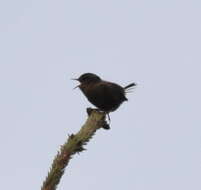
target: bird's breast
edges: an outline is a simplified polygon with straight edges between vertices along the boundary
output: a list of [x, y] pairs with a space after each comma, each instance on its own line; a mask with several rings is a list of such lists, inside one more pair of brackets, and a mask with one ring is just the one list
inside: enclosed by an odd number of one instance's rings
[[113, 111], [117, 109], [123, 101], [125, 101], [124, 91], [122, 91], [122, 89], [114, 85], [110, 85], [103, 83], [97, 83], [95, 84], [86, 84], [88, 85], [82, 84], [80, 85], [80, 89], [91, 103], [100, 109], [104, 111]]

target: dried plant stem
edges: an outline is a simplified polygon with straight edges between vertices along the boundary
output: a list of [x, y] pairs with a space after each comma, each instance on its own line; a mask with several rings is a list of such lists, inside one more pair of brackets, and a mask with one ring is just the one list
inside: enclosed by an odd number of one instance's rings
[[87, 144], [87, 143], [92, 137], [95, 133], [97, 129], [104, 127], [107, 124], [105, 120], [105, 114], [103, 113], [89, 108], [87, 111], [89, 115], [89, 116], [86, 122], [77, 134], [73, 134], [68, 137], [67, 142], [63, 145], [54, 159], [48, 175], [43, 183], [41, 190], [56, 190], [57, 186], [59, 183], [61, 178], [64, 173], [65, 167], [68, 165], [69, 161], [75, 153], [78, 153], [84, 150], [85, 150], [83, 146]]

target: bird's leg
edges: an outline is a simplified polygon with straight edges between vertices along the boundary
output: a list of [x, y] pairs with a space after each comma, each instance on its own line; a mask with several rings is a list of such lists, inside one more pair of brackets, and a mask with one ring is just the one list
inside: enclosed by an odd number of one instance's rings
[[103, 129], [109, 130], [110, 128], [110, 121], [111, 123], [110, 117], [108, 112], [104, 112], [107, 117], [108, 117], [109, 123], [109, 125], [105, 119], [103, 126]]
[[108, 119], [110, 125], [111, 121], [109, 113], [110, 112], [106, 112], [106, 114], [108, 118]]
[[[105, 121], [105, 116], [104, 119], [102, 121], [102, 128], [108, 130], [110, 129], [110, 127], [106, 120]], [[90, 116], [93, 110], [100, 111], [98, 112], [103, 112], [99, 109], [87, 108], [87, 112], [88, 116]], [[102, 113], [106, 114], [104, 115], [109, 117], [109, 113], [105, 112]], [[110, 122], [110, 117], [109, 120]]]

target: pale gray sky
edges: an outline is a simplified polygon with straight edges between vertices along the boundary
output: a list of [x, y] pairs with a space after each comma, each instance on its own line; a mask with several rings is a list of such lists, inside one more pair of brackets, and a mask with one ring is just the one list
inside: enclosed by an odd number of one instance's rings
[[201, 1], [171, 0], [167, 1], [149, 0], [123, 1], [113, 0], [91, 1], [87, 0], [67, 1], [61, 0], [57, 1], [47, 0], [42, 1], [8, 0], [0, 2], [0, 84], [1, 88], [0, 99], [0, 147], [1, 151], [0, 166], [1, 189], [39, 189], [48, 171], [53, 158], [60, 146], [64, 143], [68, 134], [77, 132], [86, 119], [85, 108], [91, 106], [79, 90], [71, 90], [77, 84], [69, 79], [75, 77], [85, 72], [93, 72], [105, 79], [125, 85], [131, 82], [138, 82], [138, 87], [134, 92], [128, 95], [129, 102], [122, 105], [119, 110], [111, 114], [111, 131], [99, 130], [93, 140], [88, 144], [86, 152], [73, 157], [57, 190], [71, 189], [96, 190], [108, 189], [125, 190], [201, 190], [201, 103], [200, 99], [201, 95]]

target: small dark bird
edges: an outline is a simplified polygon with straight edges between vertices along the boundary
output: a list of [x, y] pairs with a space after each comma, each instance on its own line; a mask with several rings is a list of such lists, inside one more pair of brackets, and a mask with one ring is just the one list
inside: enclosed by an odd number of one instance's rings
[[80, 85], [76, 86], [79, 87], [81, 91], [82, 91], [89, 101], [99, 109], [102, 111], [106, 112], [108, 115], [108, 113], [116, 110], [123, 102], [129, 100], [125, 97], [126, 93], [130, 92], [132, 86], [133, 87], [137, 85], [133, 83], [132, 83], [124, 87], [114, 83], [102, 80], [100, 77], [92, 73], [86, 73], [81, 75], [78, 79], [72, 79], [80, 82]]

